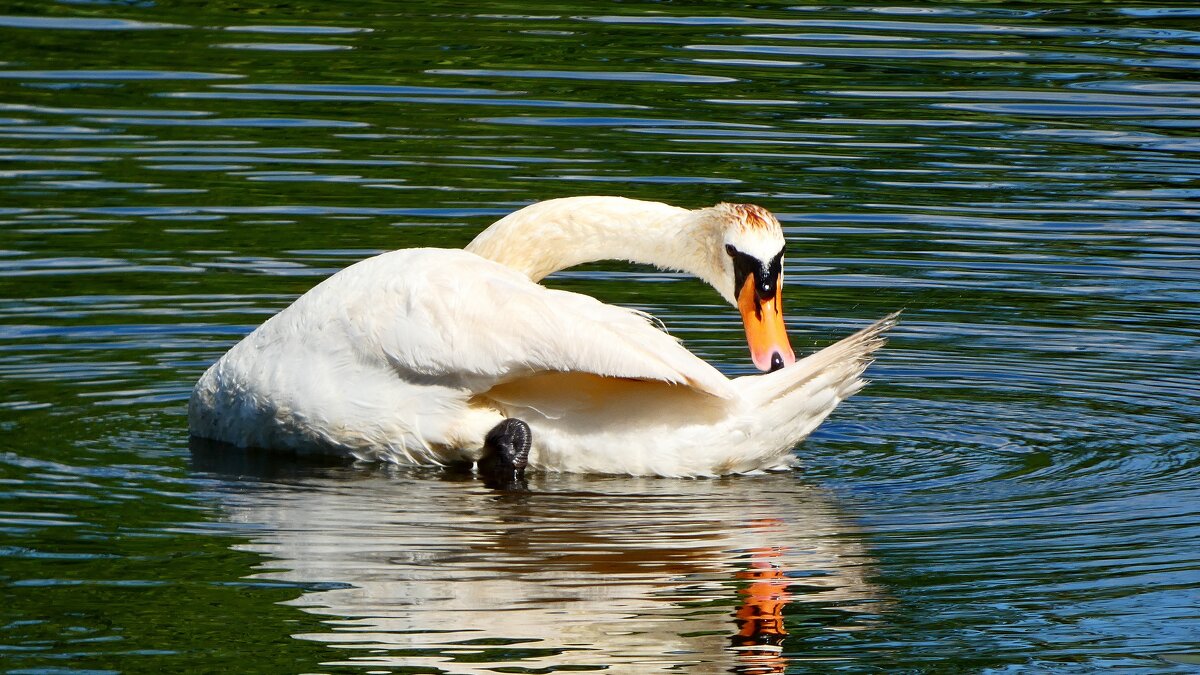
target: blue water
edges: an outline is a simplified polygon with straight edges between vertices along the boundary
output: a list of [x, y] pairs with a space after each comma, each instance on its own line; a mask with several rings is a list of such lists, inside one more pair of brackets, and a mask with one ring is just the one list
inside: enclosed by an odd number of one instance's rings
[[[0, 374], [0, 665], [9, 672], [142, 671], [498, 673], [597, 670], [612, 672], [1186, 672], [1200, 662], [1200, 186], [1200, 11], [1173, 2], [921, 4], [907, 7], [714, 3], [300, 3], [268, 6], [139, 2], [9, 2], [0, 7]], [[699, 208], [721, 200], [758, 203], [779, 215], [789, 240], [784, 300], [793, 346], [808, 353], [900, 307], [905, 318], [868, 372], [872, 381], [799, 447], [796, 473], [694, 481], [537, 475], [527, 496], [497, 495], [471, 479], [378, 466], [318, 466], [188, 443], [185, 402], [198, 375], [240, 337], [330, 273], [366, 256], [404, 246], [462, 246], [496, 218], [536, 200], [579, 194], [615, 194]], [[599, 263], [554, 275], [547, 283], [654, 313], [695, 352], [731, 375], [752, 372], [736, 312], [698, 281], [637, 266]]]

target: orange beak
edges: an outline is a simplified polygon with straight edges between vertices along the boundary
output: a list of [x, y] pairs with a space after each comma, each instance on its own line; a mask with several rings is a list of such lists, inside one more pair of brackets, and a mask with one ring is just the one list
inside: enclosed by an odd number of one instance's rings
[[774, 297], [762, 302], [756, 293], [754, 275], [747, 275], [737, 297], [739, 310], [742, 316], [748, 344], [754, 364], [761, 371], [770, 372], [794, 363], [796, 359], [786, 333], [781, 307], [782, 279], [777, 283]]

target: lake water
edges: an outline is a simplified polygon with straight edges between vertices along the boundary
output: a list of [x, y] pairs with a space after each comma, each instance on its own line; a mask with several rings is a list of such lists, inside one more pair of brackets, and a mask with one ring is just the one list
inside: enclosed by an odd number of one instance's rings
[[[5, 671], [545, 673], [563, 671], [742, 673], [861, 672], [1172, 671], [1200, 661], [1200, 11], [1183, 2], [925, 2], [908, 6], [694, 2], [202, 3], [83, 0], [3, 3], [0, 27], [0, 657]], [[535, 476], [530, 495], [498, 495], [472, 480], [378, 466], [316, 466], [188, 444], [185, 402], [198, 375], [240, 337], [331, 272], [376, 252], [412, 246], [461, 246], [497, 217], [535, 200], [579, 194], [616, 194], [697, 207], [723, 200], [759, 203], [779, 215], [789, 240], [784, 300], [794, 347], [808, 353], [899, 307], [905, 318], [869, 372], [873, 381], [799, 447], [796, 473], [696, 481]], [[752, 372], [736, 312], [699, 281], [635, 266], [605, 263], [554, 275], [548, 283], [654, 313], [694, 351], [732, 375]]]

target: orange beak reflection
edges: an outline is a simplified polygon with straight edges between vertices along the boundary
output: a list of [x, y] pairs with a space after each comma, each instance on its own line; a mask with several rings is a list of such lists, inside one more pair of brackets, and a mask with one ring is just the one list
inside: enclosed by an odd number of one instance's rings
[[782, 279], [777, 283], [774, 297], [764, 301], [759, 298], [755, 289], [755, 274], [748, 275], [737, 295], [738, 305], [743, 321], [749, 347], [754, 364], [760, 371], [769, 372], [782, 368], [795, 362], [795, 357], [787, 336], [782, 313]]

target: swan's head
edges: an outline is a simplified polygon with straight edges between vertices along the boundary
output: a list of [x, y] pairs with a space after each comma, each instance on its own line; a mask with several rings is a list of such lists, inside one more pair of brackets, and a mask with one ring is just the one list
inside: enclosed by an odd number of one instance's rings
[[785, 241], [780, 223], [769, 211], [755, 205], [723, 203], [713, 207], [722, 229], [723, 248], [717, 255], [718, 272], [711, 277], [711, 282], [726, 300], [738, 308], [741, 314], [753, 362], [761, 371], [774, 371], [796, 361], [787, 336], [782, 313], [783, 260]]

